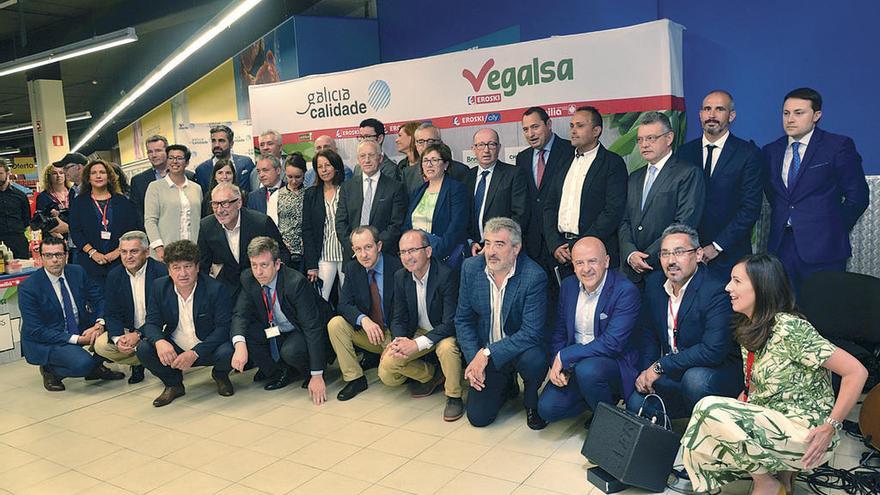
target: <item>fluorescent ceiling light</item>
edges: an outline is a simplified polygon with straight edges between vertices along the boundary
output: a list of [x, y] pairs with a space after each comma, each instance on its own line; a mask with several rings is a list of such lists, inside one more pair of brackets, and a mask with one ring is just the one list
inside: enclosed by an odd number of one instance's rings
[[1, 114], [0, 113], [0, 118], [4, 118], [13, 116], [14, 114], [11, 112], [6, 112]]
[[95, 124], [91, 127], [75, 146], [71, 148], [71, 152], [76, 152], [125, 109], [130, 106], [140, 97], [198, 50], [216, 37], [240, 18], [254, 8], [262, 0], [239, 0], [219, 13], [185, 43], [162, 62], [157, 68], [152, 71]]
[[[7, 134], [25, 131], [33, 129], [33, 124], [16, 124], [11, 126], [3, 128], [0, 128], [0, 134]], [[91, 119], [93, 115], [88, 111], [67, 115], [66, 122], [71, 122]]]
[[16, 4], [17, 2], [17, 0], [7, 0], [9, 1], [1, 2], [0, 3], [0, 9], [3, 9], [11, 6]]
[[17, 148], [12, 148], [10, 149], [4, 149], [0, 150], [0, 155], [6, 155], [17, 154], [21, 152], [21, 150]]
[[134, 28], [129, 27], [118, 31], [94, 37], [90, 39], [77, 42], [0, 64], [0, 77], [68, 59], [136, 41], [137, 37]]

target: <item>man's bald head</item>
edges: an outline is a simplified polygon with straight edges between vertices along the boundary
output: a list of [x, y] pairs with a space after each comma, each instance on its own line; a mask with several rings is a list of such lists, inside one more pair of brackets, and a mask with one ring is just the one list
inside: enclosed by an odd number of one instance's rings
[[320, 135], [314, 142], [316, 153], [326, 150], [331, 150], [338, 153], [337, 146], [335, 140], [331, 137], [327, 135]]
[[588, 292], [592, 292], [596, 290], [604, 279], [610, 263], [610, 258], [607, 253], [604, 243], [599, 239], [595, 237], [584, 237], [576, 242], [571, 251], [574, 270], [578, 279]]

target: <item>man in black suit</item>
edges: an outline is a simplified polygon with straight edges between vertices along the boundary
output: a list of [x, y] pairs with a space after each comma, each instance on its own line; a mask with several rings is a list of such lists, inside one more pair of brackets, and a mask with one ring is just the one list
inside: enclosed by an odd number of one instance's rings
[[659, 262], [660, 237], [665, 228], [674, 223], [679, 223], [692, 226], [698, 225], [701, 218], [705, 200], [705, 181], [699, 168], [692, 164], [672, 156], [673, 131], [668, 117], [660, 112], [646, 112], [639, 124], [637, 141], [642, 157], [648, 162], [646, 166], [632, 173], [628, 179], [627, 202], [619, 232], [621, 263], [623, 274], [643, 289], [643, 279], [649, 272], [660, 267]]
[[[429, 146], [443, 143], [440, 129], [432, 124], [425, 122], [420, 125], [414, 132], [415, 147], [419, 157], [423, 155], [425, 150]], [[401, 173], [402, 181], [405, 185], [408, 197], [424, 183], [424, 178], [421, 163], [416, 164], [409, 164]], [[463, 183], [465, 183], [470, 168], [466, 165], [458, 161], [452, 160], [447, 169], [447, 175]]]
[[676, 156], [703, 168], [707, 184], [707, 201], [698, 230], [699, 236], [703, 243], [703, 260], [717, 276], [727, 279], [734, 264], [744, 256], [752, 252], [751, 238], [752, 230], [761, 212], [763, 189], [766, 182], [767, 171], [759, 148], [752, 142], [748, 142], [735, 136], [729, 131], [729, 127], [736, 117], [733, 97], [724, 90], [716, 90], [709, 93], [703, 100], [699, 115], [703, 131], [702, 136], [683, 145], [676, 151]]
[[618, 239], [617, 231], [624, 213], [627, 191], [627, 168], [622, 158], [604, 147], [599, 141], [603, 128], [602, 116], [595, 107], [585, 106], [577, 109], [570, 121], [570, 134], [575, 151], [549, 185], [544, 206], [544, 237], [554, 263], [565, 269], [560, 279], [572, 272], [571, 250], [576, 242], [585, 237], [598, 237], [607, 248], [611, 268], [619, 266]]
[[[447, 401], [443, 416], [444, 421], [455, 421], [463, 415], [464, 409], [462, 399], [462, 369], [461, 352], [456, 343], [454, 321], [458, 297], [458, 270], [453, 270], [431, 257], [432, 251], [426, 232], [419, 230], [409, 230], [400, 238], [399, 251], [404, 268], [395, 274], [393, 313], [391, 320], [391, 333], [394, 338], [381, 358], [378, 373], [383, 383], [390, 386], [402, 385], [409, 377], [414, 381], [411, 391], [412, 396], [417, 398], [431, 396], [437, 387], [444, 383]], [[441, 365], [437, 366], [419, 359], [434, 350]]]
[[358, 144], [358, 162], [363, 173], [355, 174], [352, 180], [344, 182], [340, 189], [335, 221], [337, 236], [343, 248], [344, 259], [353, 258], [350, 236], [357, 227], [367, 225], [374, 227], [378, 232], [378, 239], [388, 254], [395, 253], [408, 207], [408, 199], [403, 185], [399, 182], [379, 171], [379, 166], [382, 155], [381, 149], [375, 141], [365, 140]]
[[292, 379], [291, 366], [306, 378], [302, 387], [307, 388], [314, 403], [320, 406], [326, 399], [326, 389], [323, 377], [327, 341], [318, 307], [317, 294], [303, 275], [291, 268], [282, 265], [278, 243], [269, 237], [261, 236], [253, 239], [248, 246], [247, 253], [251, 266], [241, 274], [242, 291], [238, 295], [232, 322], [231, 335], [235, 351], [232, 358], [232, 368], [242, 372], [250, 359], [270, 380], [264, 388], [272, 391], [287, 386]]
[[190, 240], [180, 240], [165, 246], [165, 255], [169, 276], [158, 279], [153, 285], [147, 311], [146, 322], [143, 328], [144, 337], [137, 346], [137, 355], [141, 363], [164, 383], [166, 389], [152, 402], [155, 407], [165, 406], [178, 397], [185, 395], [182, 372], [193, 366], [213, 366], [212, 377], [216, 383], [219, 396], [230, 396], [235, 393], [228, 376], [231, 369], [232, 347], [229, 342], [232, 301], [227, 290], [219, 282], [199, 273], [199, 247]]
[[240, 287], [240, 274], [250, 266], [245, 252], [251, 240], [258, 236], [268, 236], [278, 242], [282, 261], [290, 265], [290, 254], [283, 242], [277, 226], [267, 215], [241, 207], [241, 193], [238, 187], [229, 183], [220, 183], [214, 189], [211, 195], [214, 214], [206, 217], [201, 220], [198, 242], [201, 258], [199, 263], [201, 272], [212, 276], [235, 290], [235, 295]]
[[376, 228], [372, 226], [359, 226], [352, 233], [349, 240], [357, 259], [347, 262], [344, 268], [345, 282], [342, 287], [337, 308], [339, 315], [332, 318], [328, 325], [329, 338], [337, 357], [343, 378], [348, 383], [339, 393], [337, 398], [342, 401], [350, 400], [367, 388], [367, 382], [355, 353], [355, 346], [379, 355], [392, 340], [388, 324], [392, 315], [394, 295], [394, 275], [401, 267], [399, 259], [382, 251], [383, 246]]
[[146, 233], [139, 231], [130, 231], [120, 236], [119, 247], [121, 265], [114, 268], [108, 273], [106, 287], [113, 289], [105, 291], [106, 299], [105, 310], [106, 332], [97, 337], [95, 343], [95, 353], [118, 364], [131, 366], [132, 371], [128, 382], [133, 385], [144, 380], [144, 369], [134, 352], [143, 335], [143, 329], [146, 319], [148, 301], [154, 280], [168, 275], [166, 266], [150, 257], [149, 242]]
[[511, 165], [498, 160], [501, 144], [497, 132], [490, 128], [477, 130], [473, 138], [473, 151], [475, 152], [478, 165], [469, 171], [465, 185], [473, 194], [473, 204], [470, 217], [468, 234], [471, 247], [471, 254], [475, 257], [483, 248], [483, 227], [491, 218], [500, 217], [510, 218], [519, 224], [523, 224], [527, 214], [528, 187], [525, 175], [520, 173]]
[[[397, 164], [388, 157], [382, 150], [385, 137], [386, 137], [384, 124], [380, 121], [374, 118], [369, 118], [360, 122], [358, 139], [360, 143], [367, 142], [372, 142], [377, 144], [380, 152], [378, 169], [384, 175], [397, 181], [401, 180]], [[362, 165], [359, 158], [358, 163], [354, 170], [354, 177], [362, 176]]]

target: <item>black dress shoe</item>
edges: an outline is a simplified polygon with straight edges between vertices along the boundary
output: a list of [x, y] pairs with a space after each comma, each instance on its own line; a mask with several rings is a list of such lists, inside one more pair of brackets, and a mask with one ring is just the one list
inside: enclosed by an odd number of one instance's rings
[[309, 384], [311, 379], [311, 375], [309, 374], [310, 375], [306, 375], [301, 385], [301, 388], [304, 389], [308, 389]]
[[547, 422], [538, 414], [538, 410], [536, 409], [526, 408], [527, 421], [527, 425], [530, 429], [535, 430], [542, 430], [547, 426]]
[[125, 373], [114, 371], [106, 367], [102, 364], [99, 364], [90, 374], [85, 377], [85, 380], [89, 381], [98, 380], [120, 380], [126, 377], [124, 374]]
[[135, 384], [139, 383], [143, 381], [145, 377], [144, 372], [145, 374], [144, 368], [141, 364], [136, 366], [131, 366], [131, 374], [128, 380], [128, 384]]
[[62, 382], [60, 378], [50, 371], [44, 366], [40, 366], [39, 369], [43, 379], [43, 384], [45, 389], [50, 392], [63, 391], [66, 389]]
[[234, 389], [232, 384], [229, 379], [228, 374], [222, 373], [216, 373], [212, 372], [212, 376], [217, 386], [218, 395], [226, 397], [234, 395]]
[[341, 401], [346, 401], [351, 399], [368, 388], [368, 385], [365, 376], [361, 376], [361, 377], [352, 381], [347, 383], [345, 387], [337, 394], [337, 399]]
[[293, 379], [292, 373], [289, 367], [283, 366], [280, 372], [276, 373], [274, 377], [264, 386], [264, 390], [275, 390], [283, 388], [290, 384]]
[[435, 372], [431, 379], [425, 383], [421, 383], [417, 382], [410, 388], [412, 398], [420, 398], [427, 397], [433, 394], [437, 388], [445, 383], [445, 378], [440, 367], [441, 366], [435, 366]]
[[369, 352], [364, 352], [363, 356], [359, 363], [363, 372], [373, 368], [377, 368], [380, 360], [379, 355]]
[[162, 407], [169, 404], [179, 397], [185, 395], [185, 390], [182, 384], [178, 386], [166, 386], [162, 393], [153, 401], [154, 407]]
[[259, 369], [254, 375], [252, 380], [256, 383], [264, 381], [268, 379], [269, 377], [264, 373], [262, 369]]

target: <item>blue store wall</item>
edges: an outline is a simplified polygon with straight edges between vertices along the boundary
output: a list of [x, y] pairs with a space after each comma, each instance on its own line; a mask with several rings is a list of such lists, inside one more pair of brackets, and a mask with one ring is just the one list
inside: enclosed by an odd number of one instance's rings
[[880, 20], [880, 2], [869, 0], [834, 2], [818, 1], [742, 0], [738, 2], [699, 2], [691, 0], [546, 0], [539, 2], [488, 0], [477, 2], [461, 0], [377, 0], [382, 61], [386, 62], [430, 55], [456, 49], [488, 46], [614, 28], [666, 17], [686, 27], [683, 52], [685, 93], [690, 125], [688, 139], [699, 136], [697, 109], [706, 92], [719, 86], [735, 95], [738, 116], [733, 131], [762, 145], [781, 136], [781, 99], [789, 89], [810, 85], [821, 92], [825, 101], [821, 127], [853, 137], [864, 160], [865, 174], [880, 175], [880, 149], [873, 145], [880, 108], [880, 98], [874, 95], [880, 75], [880, 60], [873, 37]]

